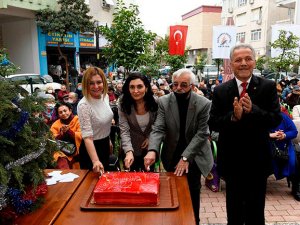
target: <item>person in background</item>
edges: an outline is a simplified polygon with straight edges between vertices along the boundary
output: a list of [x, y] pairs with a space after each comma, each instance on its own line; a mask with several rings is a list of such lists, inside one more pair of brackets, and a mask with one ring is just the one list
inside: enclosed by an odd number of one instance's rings
[[207, 93], [208, 99], [210, 99], [211, 101], [212, 97], [212, 92], [213, 80], [211, 79], [210, 78], [206, 84], [207, 89]]
[[52, 115], [55, 111], [55, 98], [51, 95], [49, 96], [47, 96], [45, 104], [46, 108], [42, 114], [44, 119], [44, 121], [47, 125], [51, 126], [54, 121], [52, 119]]
[[205, 97], [209, 98], [208, 93], [208, 91], [205, 83], [203, 79], [199, 84], [199, 90], [203, 92], [201, 93], [203, 93]]
[[171, 93], [170, 92], [166, 87], [165, 81], [163, 79], [159, 86], [159, 89], [164, 92], [164, 95]]
[[200, 90], [198, 89], [196, 85], [194, 85], [192, 89], [195, 93], [199, 95], [204, 96], [204, 93]]
[[294, 87], [293, 85], [292, 92], [287, 96], [286, 101], [286, 102], [289, 106], [292, 111], [295, 105], [299, 105], [300, 103], [300, 87], [297, 85], [295, 85]]
[[274, 174], [277, 180], [282, 179], [286, 177], [290, 178], [292, 182], [292, 193], [296, 200], [300, 201], [299, 196], [300, 192], [299, 191], [299, 183], [296, 174], [300, 173], [296, 169], [296, 164], [297, 164], [295, 151], [294, 146], [292, 143], [292, 139], [296, 138], [298, 133], [297, 129], [294, 123], [286, 113], [281, 113], [283, 119], [281, 123], [275, 128], [271, 130], [269, 135], [272, 141], [271, 147], [276, 146], [280, 149], [285, 149], [286, 145], [289, 157], [288, 161], [284, 162], [280, 160], [273, 159], [273, 164]]
[[79, 102], [83, 97], [82, 90], [82, 85], [83, 84], [79, 83], [78, 82], [77, 87], [75, 91], [76, 95], [77, 94]]
[[214, 88], [220, 84], [219, 80], [217, 79], [216, 78], [215, 82], [211, 87], [211, 92], [213, 96]]
[[59, 102], [63, 102], [63, 97], [67, 95], [68, 95], [69, 91], [67, 90], [66, 85], [62, 84], [61, 87], [62, 88], [58, 91], [57, 98]]
[[283, 92], [282, 87], [279, 82], [278, 84], [277, 82], [276, 87], [277, 91], [277, 95], [278, 95], [280, 99], [280, 103], [282, 100], [282, 90]]
[[222, 66], [220, 69], [220, 72], [218, 76], [218, 80], [220, 84], [221, 84], [223, 80], [224, 69]]
[[159, 91], [157, 86], [153, 84], [151, 87], [154, 97], [156, 100], [159, 96], [158, 97], [159, 92], [158, 94]]
[[77, 107], [79, 100], [78, 102], [78, 97], [77, 93], [73, 92], [70, 92], [68, 95], [68, 103], [70, 103], [72, 107], [72, 109], [73, 115], [77, 115]]
[[60, 140], [71, 143], [71, 144], [75, 144], [76, 148], [76, 152], [72, 155], [68, 156], [61, 151], [55, 152], [54, 157], [57, 162], [57, 169], [70, 169], [75, 168], [79, 169], [79, 165], [74, 166], [77, 161], [76, 157], [77, 157], [79, 153], [79, 149], [82, 141], [80, 126], [79, 122], [78, 117], [72, 114], [72, 106], [68, 103], [62, 103], [57, 103], [56, 109], [59, 119], [54, 122], [51, 127], [50, 130], [55, 138], [55, 139]]
[[79, 74], [75, 67], [73, 65], [69, 65], [69, 74], [72, 91], [75, 91], [78, 81], [78, 78]]
[[109, 100], [110, 104], [116, 104], [116, 101], [117, 99], [114, 93], [114, 91], [115, 91], [113, 86], [109, 86], [108, 88], [108, 92]]
[[160, 158], [166, 171], [173, 172], [177, 176], [187, 175], [188, 184], [191, 196], [196, 224], [198, 225], [200, 221], [199, 217], [200, 203], [201, 174], [207, 176], [213, 165], [213, 158], [209, 140], [208, 139], [210, 134], [207, 122], [209, 118], [209, 114], [211, 103], [208, 99], [195, 93], [192, 91], [195, 81], [195, 75], [190, 69], [179, 69], [174, 73], [172, 78], [173, 86], [173, 92], [158, 98], [158, 110], [157, 117], [150, 133], [148, 152], [144, 159], [145, 168], [148, 169], [156, 160], [160, 153], [161, 142], [163, 145]]
[[66, 94], [63, 96], [63, 102], [68, 103], [69, 101], [69, 94], [70, 93]]
[[292, 116], [293, 120], [300, 120], [300, 105], [295, 105], [292, 110]]
[[55, 92], [52, 86], [50, 86], [50, 85], [46, 87], [45, 93], [48, 94], [52, 95], [55, 99], [56, 95], [55, 97]]
[[290, 81], [289, 80], [285, 80], [285, 78], [283, 78], [283, 79], [278, 82], [278, 83], [281, 87], [282, 90], [289, 85]]
[[122, 95], [122, 89], [123, 85], [122, 82], [118, 82], [116, 85], [116, 89], [114, 93], [117, 99]]
[[[144, 76], [139, 73], [131, 73], [123, 85], [123, 94], [119, 103], [119, 122], [121, 137], [122, 148], [125, 154], [125, 160], [124, 158], [125, 167], [133, 171], [144, 171], [144, 157], [147, 152], [149, 135], [152, 129], [152, 126], [155, 120], [158, 107], [152, 92], [149, 80]], [[150, 169], [154, 172], [154, 166]]]
[[159, 90], [157, 93], [157, 97], [160, 97], [165, 95], [165, 92], [163, 90]]
[[[82, 67], [80, 67], [80, 71], [78, 75], [78, 83], [81, 83], [82, 81], [83, 75], [85, 71]], [[78, 84], [77, 83], [77, 85], [78, 85]]]
[[285, 103], [287, 100], [287, 99], [291, 94], [293, 90], [293, 85], [292, 83], [288, 83], [288, 85], [285, 85], [287, 86], [283, 89], [281, 98]]
[[109, 137], [111, 129], [113, 114], [109, 104], [109, 99], [107, 94], [108, 90], [108, 85], [104, 73], [100, 68], [94, 67], [89, 67], [84, 74], [82, 81], [82, 89], [83, 97], [78, 104], [77, 110], [83, 137], [86, 149], [80, 149], [80, 165], [81, 169], [88, 169], [98, 173], [102, 173], [109, 168], [110, 143], [110, 139]]
[[218, 143], [217, 166], [219, 175], [223, 178], [226, 184], [226, 204], [228, 225], [245, 224], [254, 225], [265, 225], [265, 219], [264, 212], [267, 181], [268, 176], [273, 173], [272, 166], [272, 160], [269, 139], [269, 130], [279, 125], [282, 120], [275, 82], [267, 79], [251, 75], [256, 65], [255, 56], [255, 51], [252, 46], [245, 44], [241, 44], [233, 47], [230, 53], [230, 64], [235, 78], [219, 85], [215, 88], [212, 100], [212, 104], [209, 121], [210, 129], [219, 133]]

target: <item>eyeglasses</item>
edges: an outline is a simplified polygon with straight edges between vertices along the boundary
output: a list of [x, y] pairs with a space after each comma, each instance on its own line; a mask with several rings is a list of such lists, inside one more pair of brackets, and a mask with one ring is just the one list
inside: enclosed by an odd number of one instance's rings
[[175, 82], [174, 81], [173, 86], [177, 88], [179, 86], [182, 88], [187, 88], [192, 84], [189, 84], [185, 82], [179, 83]]

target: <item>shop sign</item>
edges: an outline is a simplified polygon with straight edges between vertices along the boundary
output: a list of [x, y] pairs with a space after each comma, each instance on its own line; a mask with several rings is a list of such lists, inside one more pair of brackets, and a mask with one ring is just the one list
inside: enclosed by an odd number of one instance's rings
[[[61, 40], [61, 38], [59, 32], [48, 32], [46, 38], [47, 47], [48, 46], [56, 46]], [[69, 32], [68, 32], [66, 36], [63, 38], [64, 40], [63, 46], [74, 46], [74, 34]]]
[[94, 34], [92, 33], [82, 33], [79, 35], [80, 47], [95, 47], [94, 40]]

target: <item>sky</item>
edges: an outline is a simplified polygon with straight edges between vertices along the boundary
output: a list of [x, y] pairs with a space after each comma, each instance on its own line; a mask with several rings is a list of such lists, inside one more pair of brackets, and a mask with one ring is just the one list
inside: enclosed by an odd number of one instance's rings
[[144, 25], [146, 30], [150, 30], [154, 32], [163, 37], [167, 32], [171, 25], [181, 24], [181, 16], [198, 7], [202, 5], [216, 5], [217, 2], [220, 6], [220, 0], [136, 0], [135, 2], [139, 7], [140, 15], [139, 15]]

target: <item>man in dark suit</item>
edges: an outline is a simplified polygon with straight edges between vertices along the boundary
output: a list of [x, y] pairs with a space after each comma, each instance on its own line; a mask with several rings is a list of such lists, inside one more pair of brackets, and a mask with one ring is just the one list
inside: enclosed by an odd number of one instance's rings
[[182, 176], [186, 172], [190, 191], [196, 223], [199, 224], [200, 194], [200, 183], [201, 173], [206, 177], [211, 170], [213, 163], [213, 159], [209, 141], [208, 139], [209, 135], [208, 122], [211, 103], [208, 99], [193, 92], [192, 89], [194, 87], [195, 79], [194, 73], [188, 69], [180, 69], [174, 73], [172, 77], [173, 85], [173, 92], [158, 98], [158, 110], [157, 117], [150, 133], [149, 141], [148, 152], [144, 159], [145, 169], [154, 163], [156, 158], [159, 154], [160, 146], [163, 141], [164, 145], [161, 154], [161, 160], [166, 171], [173, 172], [178, 176]]
[[275, 82], [251, 74], [256, 65], [254, 49], [250, 45], [242, 44], [232, 48], [230, 54], [231, 65], [235, 78], [216, 87], [213, 96], [209, 122], [211, 130], [219, 131], [218, 148], [218, 156], [217, 160], [219, 172], [226, 182], [226, 202], [228, 225], [265, 225], [264, 211], [267, 178], [272, 172], [271, 155], [269, 141], [269, 130], [277, 126], [281, 121], [279, 101], [277, 94]]

